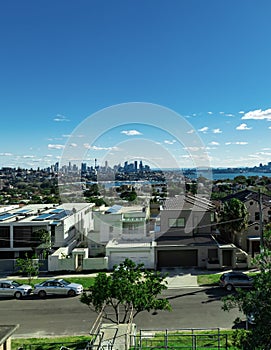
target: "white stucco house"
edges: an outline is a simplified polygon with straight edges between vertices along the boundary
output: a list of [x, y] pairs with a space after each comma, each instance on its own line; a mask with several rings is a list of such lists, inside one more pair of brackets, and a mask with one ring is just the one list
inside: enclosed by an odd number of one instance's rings
[[88, 237], [92, 241], [104, 246], [106, 256], [108, 260], [108, 268], [111, 269], [127, 258], [131, 259], [137, 263], [144, 263], [146, 268], [154, 268], [155, 264], [154, 260], [155, 256], [155, 251], [154, 232], [150, 232], [150, 211], [148, 206], [126, 206], [114, 205], [111, 207], [103, 207], [93, 213], [94, 219], [94, 231], [90, 233]]

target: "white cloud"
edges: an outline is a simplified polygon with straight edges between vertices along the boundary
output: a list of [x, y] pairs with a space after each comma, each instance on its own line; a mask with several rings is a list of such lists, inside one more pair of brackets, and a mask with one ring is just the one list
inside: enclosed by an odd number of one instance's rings
[[237, 113], [241, 114], [245, 114], [245, 112], [244, 111], [240, 111]]
[[46, 140], [51, 141], [56, 141], [63, 140], [63, 138], [61, 137], [52, 137], [54, 138], [49, 138]]
[[214, 113], [210, 111], [206, 113], [210, 114], [208, 115], [212, 115]]
[[171, 145], [177, 142], [175, 141], [177, 140], [168, 141], [170, 140], [164, 140], [164, 143], [167, 144]]
[[66, 116], [59, 114], [57, 114], [57, 115], [53, 120], [57, 122], [65, 122], [70, 121]]
[[261, 155], [267, 156], [271, 156], [271, 152], [257, 152], [256, 155], [258, 155], [263, 156]]
[[191, 147], [184, 147], [184, 151], [185, 150], [193, 152], [196, 152], [201, 150], [205, 150], [205, 147], [189, 146]]
[[249, 130], [253, 128], [247, 126], [247, 124], [243, 123], [236, 127], [236, 130]]
[[60, 144], [48, 144], [48, 148], [51, 149], [64, 149], [65, 146]]
[[260, 120], [264, 120], [271, 121], [271, 108], [265, 110], [257, 109], [259, 110], [250, 111], [244, 114], [244, 115], [241, 119], [245, 120], [246, 119]]
[[192, 129], [188, 131], [187, 130], [187, 134], [191, 134], [195, 132], [195, 131], [196, 130]]
[[119, 149], [119, 148], [115, 146], [111, 147], [106, 147], [94, 146], [96, 145], [92, 146], [87, 143], [85, 143], [84, 146], [87, 149], [98, 151], [118, 151]]
[[220, 145], [219, 142], [213, 141], [208, 144], [212, 145]]
[[70, 143], [69, 146], [71, 147], [75, 147], [73, 148], [77, 147], [77, 144], [75, 143]]
[[229, 114], [225, 114], [225, 116], [232, 117], [234, 117], [234, 114], [228, 113]]
[[219, 114], [224, 114], [226, 112], [220, 111]]
[[27, 159], [31, 159], [35, 157], [32, 155], [23, 155], [23, 158]]
[[242, 141], [238, 141], [236, 142], [226, 142], [225, 145], [246, 145], [249, 143], [247, 142]]
[[213, 133], [216, 134], [222, 133], [221, 129], [217, 128], [215, 129], [213, 129]]
[[0, 156], [11, 156], [14, 154], [5, 152], [4, 153], [0, 153]]
[[209, 128], [206, 126], [204, 127], [203, 127], [197, 131], [205, 133], [207, 132]]
[[143, 134], [136, 130], [124, 130], [122, 131], [121, 132], [121, 133], [126, 135], [128, 136], [132, 136], [141, 135]]

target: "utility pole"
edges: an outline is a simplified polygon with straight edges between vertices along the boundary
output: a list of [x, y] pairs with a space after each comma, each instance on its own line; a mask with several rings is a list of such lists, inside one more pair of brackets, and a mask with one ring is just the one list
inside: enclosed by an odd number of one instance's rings
[[262, 206], [262, 195], [260, 190], [259, 188], [258, 195], [259, 211], [259, 218], [260, 234], [260, 251], [263, 252], [264, 250], [264, 245], [263, 228], [263, 223]]

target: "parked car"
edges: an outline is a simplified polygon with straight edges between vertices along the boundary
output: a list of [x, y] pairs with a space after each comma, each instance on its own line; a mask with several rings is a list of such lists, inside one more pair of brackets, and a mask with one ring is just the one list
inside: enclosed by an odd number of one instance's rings
[[252, 288], [253, 284], [253, 278], [249, 277], [247, 274], [240, 272], [236, 272], [232, 271], [227, 273], [222, 274], [219, 281], [219, 285], [224, 288], [228, 291], [231, 291], [237, 288]]
[[46, 295], [64, 295], [72, 297], [73, 296], [81, 294], [83, 292], [83, 288], [82, 284], [72, 283], [64, 279], [50, 279], [52, 280], [47, 280], [39, 284], [36, 284], [34, 287], [33, 293], [37, 295], [42, 298], [46, 297]]
[[19, 299], [30, 294], [32, 292], [32, 288], [30, 285], [24, 284], [19, 283], [13, 280], [0, 280], [0, 297], [14, 297], [17, 299]]

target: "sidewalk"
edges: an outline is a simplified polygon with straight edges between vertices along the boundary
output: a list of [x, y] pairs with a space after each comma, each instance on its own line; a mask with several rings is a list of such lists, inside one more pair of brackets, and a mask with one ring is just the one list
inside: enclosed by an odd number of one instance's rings
[[[197, 280], [197, 276], [201, 274], [206, 274], [211, 273], [209, 274], [222, 273], [226, 271], [209, 271], [193, 268], [173, 268], [171, 269], [164, 269], [160, 272], [167, 274], [166, 281], [169, 289], [190, 288], [195, 288], [199, 287]], [[68, 279], [71, 277], [96, 277], [97, 273], [93, 272], [93, 273], [86, 274], [82, 273], [78, 274], [73, 273], [69, 274], [60, 274], [58, 275], [49, 273], [38, 277], [47, 278], [64, 278]], [[17, 276], [6, 276], [7, 278], [16, 280], [23, 277]]]

